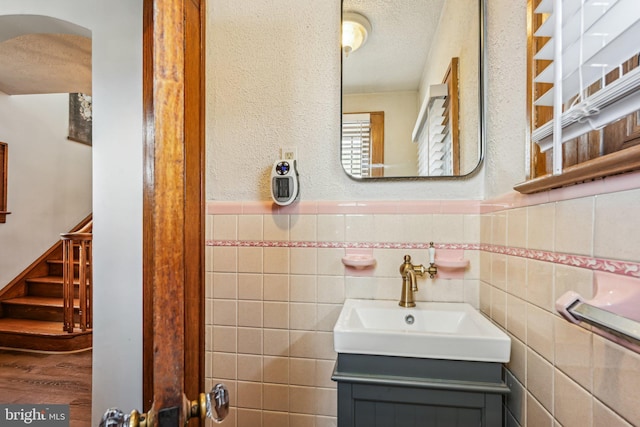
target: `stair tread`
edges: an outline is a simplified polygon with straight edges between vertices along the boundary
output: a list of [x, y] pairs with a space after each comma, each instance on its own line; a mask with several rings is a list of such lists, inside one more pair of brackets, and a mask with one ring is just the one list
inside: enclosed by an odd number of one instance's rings
[[[33, 306], [52, 307], [56, 307], [63, 308], [63, 299], [61, 298], [50, 297], [32, 296], [25, 296], [23, 297], [18, 297], [5, 300], [1, 302], [5, 304], [28, 305]], [[79, 299], [75, 298], [74, 301], [74, 307], [79, 307]]]
[[[58, 284], [62, 284], [63, 280], [63, 276], [41, 276], [39, 277], [32, 277], [25, 280], [28, 282], [35, 283], [35, 282], [39, 283]], [[79, 284], [79, 280], [78, 278], [74, 278], [74, 284], [78, 285]]]
[[71, 333], [64, 332], [62, 322], [43, 321], [27, 319], [0, 318], [0, 333], [21, 334], [41, 335], [52, 336], [73, 336], [75, 335], [91, 333], [91, 330], [83, 331], [78, 331]]
[[[51, 260], [46, 260], [47, 263], [52, 264], [63, 264], [63, 260], [61, 259], [49, 259]], [[79, 265], [79, 260], [74, 260], [74, 262], [73, 262], [75, 265]], [[85, 264], [89, 265], [90, 263], [88, 262]]]
[[49, 275], [51, 276], [43, 276], [27, 278], [26, 281], [29, 282], [50, 283], [59, 284], [57, 283], [62, 283], [63, 277], [61, 276]]

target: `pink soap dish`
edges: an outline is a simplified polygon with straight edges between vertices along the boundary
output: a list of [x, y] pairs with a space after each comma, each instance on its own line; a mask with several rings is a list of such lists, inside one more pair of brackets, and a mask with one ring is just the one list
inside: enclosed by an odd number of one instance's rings
[[469, 264], [469, 260], [465, 259], [440, 259], [436, 258], [435, 263], [438, 268], [447, 269], [466, 269]]
[[342, 257], [342, 262], [345, 266], [359, 270], [375, 267], [376, 261], [373, 255], [373, 249], [346, 249], [345, 252], [346, 252], [344, 257]]

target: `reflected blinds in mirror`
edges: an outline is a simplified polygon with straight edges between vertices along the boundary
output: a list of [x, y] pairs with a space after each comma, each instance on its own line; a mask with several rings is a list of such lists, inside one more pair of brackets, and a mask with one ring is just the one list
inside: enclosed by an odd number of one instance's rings
[[443, 83], [430, 86], [425, 100], [422, 105], [418, 119], [414, 128], [413, 137], [418, 145], [418, 175], [423, 176], [448, 176], [460, 174], [459, 112], [458, 76], [459, 70], [459, 58], [453, 57], [443, 79]]
[[453, 174], [452, 143], [448, 119], [448, 106], [446, 94], [446, 85], [436, 85], [444, 88], [444, 95], [436, 97], [431, 97], [427, 111], [427, 117], [425, 130], [420, 135], [418, 142], [418, 167], [419, 175], [424, 176], [441, 176]]
[[379, 177], [384, 176], [383, 164], [384, 160], [384, 112], [378, 110], [377, 112], [355, 113], [344, 113], [342, 123], [341, 161], [345, 171], [352, 176], [357, 178], [370, 177]]
[[357, 177], [369, 177], [371, 169], [371, 121], [369, 112], [360, 114], [344, 114], [342, 124], [342, 142], [341, 155], [343, 167], [348, 174]]
[[[555, 118], [543, 123], [537, 123], [531, 137], [544, 152], [554, 147], [553, 134], [557, 132], [557, 146], [629, 115], [640, 108], [640, 68], [629, 67], [629, 62], [636, 62], [640, 48], [640, 8], [637, 0], [542, 0], [534, 12], [542, 17], [543, 22], [534, 35], [547, 41], [535, 54], [534, 60], [548, 65], [534, 77], [534, 83], [537, 87], [533, 106], [537, 109], [555, 106]], [[545, 114], [537, 114], [539, 119]]]

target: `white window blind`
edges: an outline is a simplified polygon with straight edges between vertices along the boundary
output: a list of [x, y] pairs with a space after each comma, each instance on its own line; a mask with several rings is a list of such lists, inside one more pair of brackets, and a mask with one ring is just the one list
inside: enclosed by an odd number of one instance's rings
[[342, 127], [342, 133], [341, 156], [343, 166], [346, 172], [351, 175], [357, 177], [367, 177], [371, 176], [371, 115], [368, 113], [360, 114], [343, 114]]
[[[548, 60], [552, 63], [533, 78], [535, 83], [550, 83], [554, 85], [551, 89], [534, 100], [535, 106], [554, 106], [554, 119], [532, 131], [532, 138], [544, 152], [556, 146], [559, 152], [561, 144], [620, 119], [640, 109], [640, 67], [630, 70], [623, 70], [622, 64], [640, 53], [640, 0], [543, 0], [534, 12], [542, 15], [545, 20], [534, 36], [551, 38], [534, 56], [534, 60]], [[607, 84], [606, 75], [617, 68], [620, 76]], [[554, 174], [558, 170], [556, 158], [554, 154]]]

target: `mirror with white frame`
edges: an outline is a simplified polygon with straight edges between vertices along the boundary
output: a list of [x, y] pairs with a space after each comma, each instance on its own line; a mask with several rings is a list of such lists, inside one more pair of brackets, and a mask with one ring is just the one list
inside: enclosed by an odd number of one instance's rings
[[346, 173], [355, 179], [378, 178], [452, 177], [468, 176], [476, 170], [482, 161], [484, 142], [484, 65], [483, 56], [485, 0], [342, 0], [342, 119], [341, 162]]

